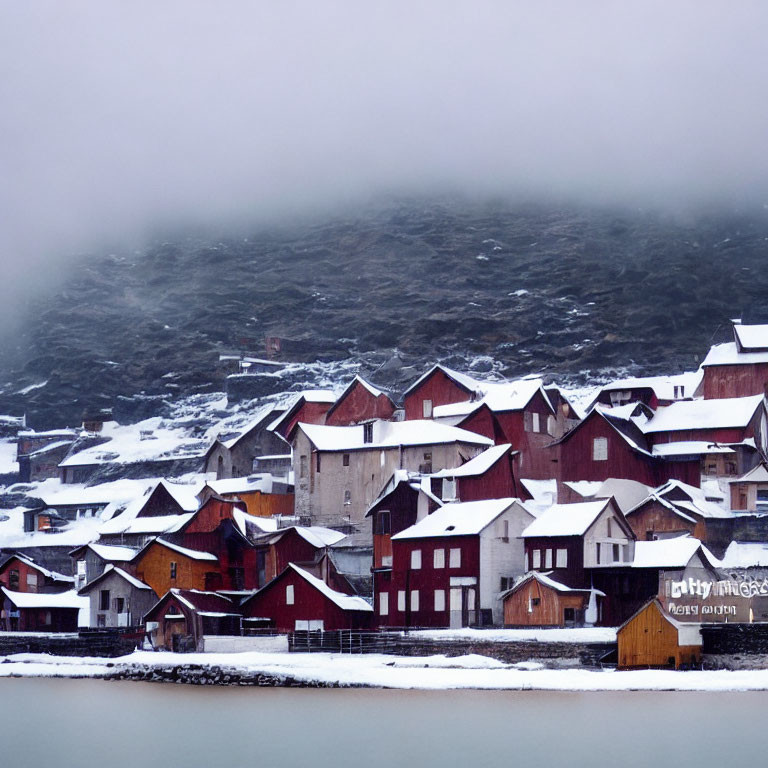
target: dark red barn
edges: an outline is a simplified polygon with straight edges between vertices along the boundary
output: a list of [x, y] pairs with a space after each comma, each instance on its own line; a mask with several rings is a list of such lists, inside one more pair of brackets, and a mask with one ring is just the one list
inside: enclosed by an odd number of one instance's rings
[[396, 409], [395, 404], [386, 393], [374, 387], [357, 375], [327, 412], [325, 420], [325, 425], [340, 426], [345, 426], [357, 424], [377, 419], [387, 420], [391, 419]]

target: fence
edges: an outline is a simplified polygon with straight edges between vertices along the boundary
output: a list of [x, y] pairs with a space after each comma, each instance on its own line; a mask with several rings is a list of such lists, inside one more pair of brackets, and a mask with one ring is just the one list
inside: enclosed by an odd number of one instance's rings
[[353, 653], [396, 653], [405, 636], [399, 632], [384, 632], [357, 630], [338, 630], [334, 631], [296, 631], [289, 634], [289, 652], [316, 652]]

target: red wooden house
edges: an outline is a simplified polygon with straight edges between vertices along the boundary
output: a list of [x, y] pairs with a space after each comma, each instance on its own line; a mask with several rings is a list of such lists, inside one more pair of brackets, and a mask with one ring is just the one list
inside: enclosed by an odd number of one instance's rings
[[5, 631], [72, 632], [78, 631], [78, 619], [80, 611], [88, 608], [89, 603], [88, 598], [78, 596], [74, 590], [52, 594], [23, 592], [16, 592], [2, 586], [0, 597], [0, 629]]
[[523, 550], [518, 536], [534, 518], [517, 499], [506, 498], [471, 502], [446, 504], [412, 526], [392, 537], [392, 566], [374, 571], [374, 589], [376, 620], [380, 626], [408, 627], [413, 626], [438, 627], [501, 624], [502, 616], [499, 596], [523, 571]]
[[403, 397], [403, 402], [406, 420], [432, 418], [434, 408], [439, 406], [481, 399], [483, 387], [482, 383], [465, 374], [454, 371], [442, 365], [435, 365], [408, 388]]
[[388, 420], [393, 416], [396, 409], [395, 404], [387, 394], [367, 382], [357, 375], [326, 413], [325, 425], [345, 426], [378, 419]]
[[315, 565], [328, 549], [345, 538], [345, 534], [327, 528], [294, 526], [289, 528], [281, 529], [266, 538], [266, 542], [261, 546], [266, 550], [265, 559], [265, 578], [258, 586], [263, 586], [277, 576], [291, 563], [302, 565]]
[[603, 386], [598, 393], [590, 407], [599, 403], [609, 407], [615, 407], [640, 402], [654, 410], [661, 406], [666, 406], [678, 401], [692, 399], [701, 382], [702, 376], [701, 371], [692, 372], [669, 376], [643, 377], [629, 378], [617, 380]]
[[768, 393], [768, 325], [743, 325], [739, 322], [734, 322], [733, 329], [734, 341], [713, 346], [702, 363], [703, 377], [701, 391], [705, 399], [737, 398]]
[[72, 590], [74, 586], [74, 577], [52, 571], [40, 565], [27, 557], [16, 553], [7, 558], [0, 567], [0, 584], [15, 592], [34, 593], [57, 593]]
[[280, 575], [243, 602], [241, 608], [244, 619], [267, 618], [278, 631], [361, 629], [370, 628], [373, 608], [362, 598], [334, 590], [323, 581], [295, 564], [289, 564]]
[[328, 390], [308, 390], [300, 393], [291, 407], [286, 410], [269, 428], [274, 432], [279, 435], [287, 442], [291, 442], [296, 427], [299, 423], [316, 424], [324, 424], [327, 413], [336, 400], [334, 393]]

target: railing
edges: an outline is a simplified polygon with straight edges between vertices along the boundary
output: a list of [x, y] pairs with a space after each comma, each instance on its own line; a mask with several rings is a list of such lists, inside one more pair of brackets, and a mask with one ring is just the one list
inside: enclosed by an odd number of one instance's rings
[[296, 631], [289, 634], [289, 651], [309, 653], [317, 652], [348, 653], [391, 653], [403, 643], [404, 635], [400, 632], [386, 632], [355, 630], [336, 630], [334, 631]]

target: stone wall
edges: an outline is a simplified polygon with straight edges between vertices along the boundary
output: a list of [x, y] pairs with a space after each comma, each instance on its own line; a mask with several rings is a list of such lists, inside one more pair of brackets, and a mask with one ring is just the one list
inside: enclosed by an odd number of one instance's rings
[[131, 653], [139, 644], [138, 639], [116, 633], [46, 634], [38, 633], [9, 632], [11, 633], [0, 633], [0, 656], [22, 653], [44, 653], [60, 656], [82, 656], [117, 657]]

